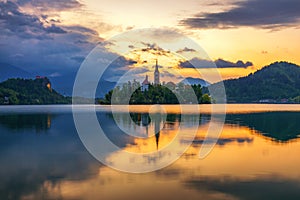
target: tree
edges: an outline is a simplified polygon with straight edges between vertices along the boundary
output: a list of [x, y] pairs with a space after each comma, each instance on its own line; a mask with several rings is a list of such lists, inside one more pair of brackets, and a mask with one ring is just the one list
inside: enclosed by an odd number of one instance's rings
[[7, 96], [9, 100], [9, 104], [15, 105], [17, 104], [21, 104], [25, 105], [30, 104], [67, 104], [71, 103], [71, 98], [65, 97], [50, 88], [51, 83], [50, 83], [49, 79], [45, 78], [36, 79], [35, 80], [29, 79], [9, 79], [1, 83], [0, 84], [0, 104], [4, 104], [3, 100]]
[[206, 104], [210, 104], [211, 103], [211, 99], [209, 95], [208, 94], [204, 94], [202, 97], [202, 99], [201, 103]]

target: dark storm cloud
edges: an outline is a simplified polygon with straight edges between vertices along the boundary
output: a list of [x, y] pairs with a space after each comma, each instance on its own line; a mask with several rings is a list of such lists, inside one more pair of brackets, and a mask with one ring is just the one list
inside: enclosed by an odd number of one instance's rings
[[183, 61], [179, 63], [179, 67], [182, 68], [217, 68], [215, 67], [222, 68], [246, 68], [254, 65], [253, 64], [253, 63], [248, 61], [246, 62], [240, 61], [240, 60], [235, 63], [221, 59], [220, 59], [213, 61], [202, 59], [196, 58], [196, 57], [188, 61]]
[[126, 66], [132, 65], [137, 63], [137, 62], [131, 59], [126, 59], [125, 57], [121, 56], [119, 57], [114, 61], [113, 60], [113, 65], [118, 68], [120, 68]]
[[75, 0], [17, 0], [18, 5], [23, 6], [30, 5], [34, 7], [35, 9], [39, 9], [42, 11], [46, 11], [51, 10], [60, 11], [74, 9], [82, 7], [83, 5], [79, 2]]
[[[19, 6], [33, 4], [55, 5], [51, 8], [60, 7], [60, 10], [78, 6], [74, 1], [62, 1], [60, 6], [56, 6], [60, 1], [25, 1], [16, 3], [16, 1], [0, 1], [0, 28], [1, 32], [0, 37], [0, 62], [9, 64], [36, 75], [45, 75], [47, 76], [59, 73], [62, 81], [58, 83], [53, 77], [53, 85], [58, 85], [65, 92], [69, 94], [71, 90], [76, 73], [82, 61], [95, 46], [102, 40], [97, 32], [91, 29], [81, 26], [64, 26], [60, 25], [59, 20], [51, 21], [48, 17], [47, 13], [41, 14], [25, 13], [26, 10]], [[107, 51], [103, 51], [103, 56], [107, 55]]]
[[[21, 12], [19, 6], [11, 1], [5, 2], [0, 2], [0, 26], [2, 30], [2, 35], [12, 36], [16, 36], [27, 39], [47, 39], [52, 38], [47, 33], [61, 34], [68, 32], [62, 28], [64, 27], [59, 27], [53, 23], [54, 24], [45, 24], [40, 20], [38, 16], [28, 14]], [[46, 17], [45, 15], [40, 18]]]
[[69, 30], [68, 31], [83, 33], [92, 35], [97, 36], [98, 36], [98, 32], [92, 29], [85, 27], [77, 25], [73, 26], [70, 26], [65, 28]]
[[[78, 25], [71, 26], [61, 25], [59, 17], [61, 11], [73, 9], [78, 9], [82, 11], [82, 6], [77, 1], [71, 0], [26, 0], [22, 0], [0, 1], [0, 63], [5, 63], [17, 67], [34, 75], [38, 75], [49, 76], [55, 89], [67, 95], [71, 95], [76, 74], [82, 62], [95, 46], [100, 45], [101, 50], [99, 56], [103, 62], [99, 67], [103, 67], [109, 64], [108, 61], [120, 56], [110, 52], [107, 47], [109, 43], [100, 38], [98, 32], [90, 28]], [[111, 70], [107, 71], [105, 79], [123, 73], [127, 70], [126, 66], [135, 62], [121, 58], [111, 65]], [[36, 13], [26, 13], [27, 8], [37, 9]], [[57, 18], [52, 20], [49, 16], [57, 16]], [[39, 9], [44, 9], [46, 12], [39, 12]]]
[[204, 29], [216, 28], [219, 29], [235, 28], [243, 26], [248, 27], [253, 27], [269, 29], [277, 29], [285, 27], [299, 27], [300, 11], [300, 0], [247, 0], [245, 1], [239, 1], [235, 3], [234, 7], [226, 11], [219, 12], [215, 13], [200, 13], [192, 17], [184, 19], [179, 23], [191, 28]]
[[128, 59], [122, 56], [120, 56], [112, 62], [107, 64], [109, 65], [103, 75], [104, 79], [106, 80], [110, 80], [111, 77], [115, 78], [119, 78], [123, 75], [130, 70], [129, 66], [136, 64], [137, 62], [131, 59]]
[[[17, 3], [10, 1], [0, 1], [0, 26], [2, 33], [0, 36], [0, 41], [2, 45], [0, 47], [0, 58], [1, 62], [5, 62], [22, 67], [33, 68], [38, 71], [42, 69], [36, 66], [43, 66], [43, 71], [52, 68], [56, 68], [55, 70], [68, 68], [71, 66], [78, 66], [78, 59], [67, 59], [70, 58], [76, 58], [76, 56], [84, 57], [95, 45], [89, 41], [92, 40], [100, 40], [97, 32], [88, 28], [80, 26], [60, 26], [55, 22], [51, 24], [42, 22], [41, 18], [46, 19], [47, 15], [40, 16], [24, 13]], [[30, 3], [35, 4], [52, 4], [56, 5], [60, 1], [18, 1], [19, 4], [26, 4]], [[69, 8], [77, 6], [76, 1], [68, 1], [64, 0], [65, 6], [61, 5], [61, 8]], [[23, 59], [13, 59], [13, 55], [23, 55]]]
[[49, 33], [54, 33], [58, 34], [67, 33], [66, 31], [59, 27], [54, 24], [50, 25], [52, 26], [46, 27], [45, 26], [44, 30]]
[[34, 37], [38, 36], [45, 32], [45, 28], [38, 18], [38, 17], [31, 15], [25, 14], [20, 12], [19, 9], [18, 5], [12, 2], [8, 1], [6, 2], [0, 2], [0, 24], [2, 31], [2, 36], [5, 35], [11, 35], [11, 34], [20, 36], [21, 37], [27, 38], [31, 36]]

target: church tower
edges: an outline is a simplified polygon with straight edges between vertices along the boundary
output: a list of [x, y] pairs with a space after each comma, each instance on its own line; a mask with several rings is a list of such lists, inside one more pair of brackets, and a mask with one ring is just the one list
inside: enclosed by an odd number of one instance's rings
[[154, 85], [159, 85], [160, 83], [160, 73], [158, 69], [158, 62], [156, 59], [156, 63], [154, 75]]

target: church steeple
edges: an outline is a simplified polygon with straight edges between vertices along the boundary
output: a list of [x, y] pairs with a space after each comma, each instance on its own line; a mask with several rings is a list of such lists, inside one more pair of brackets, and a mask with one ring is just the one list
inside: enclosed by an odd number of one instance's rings
[[158, 61], [156, 58], [156, 63], [154, 75], [154, 85], [159, 85], [160, 83], [160, 73], [158, 69]]

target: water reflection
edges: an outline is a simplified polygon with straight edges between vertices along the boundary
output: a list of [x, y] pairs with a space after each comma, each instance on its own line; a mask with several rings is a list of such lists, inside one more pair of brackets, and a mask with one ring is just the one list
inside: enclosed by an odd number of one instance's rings
[[[219, 123], [210, 119], [210, 115], [201, 115], [199, 122], [194, 115], [188, 115], [182, 130], [187, 134], [194, 127], [200, 124], [195, 139], [186, 137], [182, 140], [173, 141], [178, 132], [178, 128], [182, 121], [182, 117], [177, 113], [154, 117], [147, 113], [133, 112], [129, 117], [119, 112], [117, 119], [126, 128], [132, 130], [136, 129], [139, 136], [146, 136], [136, 138], [124, 133], [121, 129], [117, 127], [113, 117], [109, 112], [97, 112], [98, 119], [111, 141], [127, 151], [140, 153], [156, 151], [166, 146], [172, 141], [179, 146], [186, 141], [193, 139], [193, 144], [179, 160], [169, 167], [152, 173], [136, 175], [116, 171], [102, 165], [94, 159], [90, 155], [85, 149], [77, 135], [71, 113], [63, 113], [50, 114], [8, 114], [0, 116], [0, 199], [131, 199], [231, 199], [300, 199], [300, 177], [299, 164], [300, 142], [298, 138], [300, 128], [298, 124], [300, 113], [296, 112], [282, 113], [254, 113], [228, 115], [221, 135], [216, 146], [207, 158], [200, 160], [198, 156], [207, 130], [211, 123]], [[119, 152], [112, 152], [106, 157], [112, 161], [121, 161], [126, 158], [121, 157]], [[142, 161], [145, 165], [156, 164], [149, 157]], [[35, 134], [40, 131], [47, 134]], [[177, 152], [170, 152], [167, 156]], [[156, 159], [165, 159], [163, 156]], [[27, 133], [25, 134], [11, 134], [16, 133]], [[269, 142], [270, 139], [277, 142]], [[292, 143], [285, 143], [292, 140]]]
[[51, 128], [51, 126], [52, 118], [56, 116], [49, 114], [25, 114], [27, 115], [21, 114], [9, 114], [3, 115], [4, 114], [0, 115], [0, 125], [4, 126], [10, 129], [17, 131], [19, 131], [27, 129], [33, 129], [38, 133], [45, 131]]
[[299, 121], [300, 117], [300, 112], [269, 112], [267, 113], [253, 113], [247, 114], [231, 115], [227, 115], [226, 120], [227, 118], [227, 123], [232, 123], [237, 124], [242, 126], [246, 126], [254, 130], [260, 134], [274, 141], [281, 142], [287, 142], [299, 138], [300, 132], [300, 125]]
[[290, 200], [296, 200], [300, 199], [300, 188], [299, 181], [286, 179], [282, 179], [281, 177], [271, 176], [263, 176], [254, 178], [246, 179], [238, 179], [231, 177], [225, 176], [223, 177], [205, 177], [195, 178], [186, 182], [188, 186], [196, 189], [203, 193], [206, 190], [214, 191], [215, 194], [219, 194], [223, 199], [227, 199], [260, 200], [270, 199], [275, 200], [289, 199]]
[[[51, 126], [48, 125], [49, 114], [30, 114], [8, 115], [0, 117], [0, 199], [58, 199], [60, 194], [54, 194], [48, 193], [47, 187], [59, 185], [62, 180], [70, 179], [71, 180], [82, 180], [90, 177], [98, 173], [100, 164], [93, 159], [86, 151], [78, 137], [72, 120], [72, 115], [63, 113], [51, 118]], [[47, 134], [37, 134], [41, 131]]]
[[[123, 113], [115, 113], [114, 117], [110, 112], [105, 115], [112, 120], [117, 122], [115, 126], [119, 125], [119, 135], [125, 135], [130, 138], [135, 142], [125, 145], [126, 146], [134, 145], [139, 147], [139, 149], [143, 151], [143, 153], [152, 151], [160, 149], [164, 147], [170, 143], [177, 133], [181, 122], [181, 114], [171, 114], [151, 113], [153, 114], [145, 113], [130, 113], [130, 115]], [[210, 116], [200, 117], [201, 121], [198, 121], [200, 115], [190, 115], [185, 115], [185, 124], [181, 124], [183, 130], [202, 124], [209, 123]], [[99, 122], [101, 123], [106, 120], [98, 116]], [[110, 134], [112, 132], [106, 129], [105, 131], [109, 133], [106, 135], [110, 138]], [[121, 131], [125, 130], [130, 133], [130, 135], [126, 135], [127, 134]], [[141, 146], [147, 146], [149, 147], [141, 148]], [[138, 138], [130, 137], [132, 135]], [[148, 148], [151, 146], [156, 148]], [[135, 149], [131, 151], [136, 152]], [[160, 140], [162, 141], [160, 146]], [[122, 146], [124, 147], [124, 143]]]

